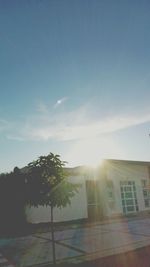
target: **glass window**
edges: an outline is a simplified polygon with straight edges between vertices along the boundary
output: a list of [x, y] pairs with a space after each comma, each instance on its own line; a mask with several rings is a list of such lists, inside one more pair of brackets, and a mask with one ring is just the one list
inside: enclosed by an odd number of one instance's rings
[[133, 199], [129, 200], [126, 200], [126, 205], [134, 205]]
[[126, 186], [126, 191], [131, 192], [132, 190], [133, 189], [129, 186]]
[[124, 207], [125, 203], [125, 202], [126, 201], [122, 200], [122, 204]]
[[145, 207], [149, 207], [150, 205], [150, 200], [149, 199], [145, 199], [144, 201], [145, 203]]
[[127, 211], [131, 212], [134, 211], [134, 206], [127, 206]]
[[129, 193], [125, 193], [125, 197], [128, 198], [132, 198], [133, 196], [132, 192], [127, 192]]
[[147, 181], [148, 180], [145, 179], [141, 180], [141, 181], [143, 189], [143, 195], [144, 199], [145, 207], [150, 207], [150, 192], [148, 188], [146, 188], [147, 186]]
[[143, 193], [144, 197], [148, 197], [148, 195], [149, 195], [147, 190], [143, 190]]

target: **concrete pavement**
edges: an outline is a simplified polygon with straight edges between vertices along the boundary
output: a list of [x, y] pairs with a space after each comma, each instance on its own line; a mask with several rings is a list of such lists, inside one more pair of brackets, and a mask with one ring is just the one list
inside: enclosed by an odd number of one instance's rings
[[9, 259], [6, 259], [0, 252], [0, 267], [15, 267], [7, 260]]
[[[150, 218], [143, 218], [145, 219], [140, 219], [116, 221], [103, 224], [93, 224], [82, 227], [55, 232], [56, 254], [57, 260], [58, 263], [63, 262], [76, 263], [94, 260], [99, 258], [133, 250], [142, 247], [150, 245]], [[17, 267], [27, 267], [27, 266], [47, 264], [52, 262], [52, 252], [51, 235], [50, 231], [45, 233], [35, 234], [24, 237], [7, 239], [0, 239], [0, 249], [8, 260]]]

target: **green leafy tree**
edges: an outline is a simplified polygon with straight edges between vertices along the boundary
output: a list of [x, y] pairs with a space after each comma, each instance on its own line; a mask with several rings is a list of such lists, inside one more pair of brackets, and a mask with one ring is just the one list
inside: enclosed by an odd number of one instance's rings
[[51, 214], [51, 225], [52, 241], [53, 263], [56, 264], [55, 244], [54, 231], [54, 220], [53, 211], [55, 207], [61, 208], [66, 206], [71, 203], [71, 199], [75, 194], [78, 191], [79, 185], [70, 183], [67, 178], [67, 174], [64, 169], [66, 162], [61, 160], [59, 155], [55, 155], [51, 153], [46, 156], [40, 156], [37, 160], [32, 162], [28, 164], [28, 175], [26, 179], [27, 191], [27, 201], [29, 205], [37, 207], [40, 205], [45, 206], [43, 205], [50, 206]]

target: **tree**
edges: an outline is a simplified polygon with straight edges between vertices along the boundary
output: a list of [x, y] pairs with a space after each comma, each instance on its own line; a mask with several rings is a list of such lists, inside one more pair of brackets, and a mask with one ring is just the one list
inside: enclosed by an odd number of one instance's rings
[[28, 164], [28, 174], [26, 179], [27, 191], [27, 196], [28, 204], [32, 206], [38, 207], [40, 205], [45, 206], [50, 206], [51, 212], [51, 225], [52, 241], [53, 263], [56, 264], [55, 244], [54, 231], [54, 224], [53, 211], [55, 207], [61, 208], [62, 207], [66, 207], [66, 205], [71, 204], [71, 199], [75, 194], [78, 191], [79, 185], [70, 183], [67, 178], [67, 174], [64, 169], [66, 162], [61, 160], [59, 155], [55, 155], [52, 153], [50, 153], [46, 156], [40, 156], [37, 160], [32, 162]]
[[18, 232], [22, 230], [26, 223], [24, 210], [26, 205], [25, 186], [24, 176], [23, 174], [19, 168], [15, 167], [13, 172], [0, 174], [0, 213], [1, 211], [0, 229], [6, 234], [13, 233], [17, 230]]

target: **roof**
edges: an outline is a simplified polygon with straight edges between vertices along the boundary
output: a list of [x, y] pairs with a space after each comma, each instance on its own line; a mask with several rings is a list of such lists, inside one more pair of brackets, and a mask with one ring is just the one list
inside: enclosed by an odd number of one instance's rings
[[[94, 168], [84, 165], [80, 166], [72, 167], [65, 167], [64, 169], [68, 174], [69, 175], [75, 175], [73, 176], [85, 174], [90, 174], [95, 173], [93, 172], [97, 169], [95, 168]], [[106, 163], [121, 164], [119, 163], [126, 164], [131, 164], [136, 165], [149, 166], [150, 168], [150, 162], [148, 161], [142, 161], [126, 160], [110, 159], [104, 159], [103, 161], [104, 165]], [[22, 172], [27, 173], [29, 169], [29, 167], [27, 166], [23, 168], [22, 167]], [[102, 166], [100, 165], [97, 167], [99, 168]]]
[[129, 160], [125, 160], [111, 159], [106, 159], [103, 161], [113, 163], [121, 163], [130, 164], [139, 165], [150, 166], [150, 161], [139, 161]]

